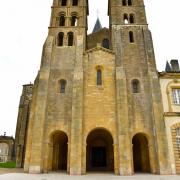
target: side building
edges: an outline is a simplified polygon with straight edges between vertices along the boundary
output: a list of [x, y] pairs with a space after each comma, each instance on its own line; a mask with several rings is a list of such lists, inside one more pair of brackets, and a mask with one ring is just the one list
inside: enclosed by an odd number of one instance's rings
[[180, 174], [180, 74], [179, 65], [177, 60], [171, 60], [170, 65], [167, 61], [166, 70], [165, 72], [160, 72], [159, 75], [159, 79], [161, 88], [163, 104], [164, 112], [164, 118], [167, 136], [168, 141], [168, 145], [170, 161], [172, 172], [172, 174]]
[[1, 136], [0, 137], [0, 163], [6, 163], [4, 162], [14, 161], [14, 138], [10, 136], [6, 136], [6, 134], [5, 134]]

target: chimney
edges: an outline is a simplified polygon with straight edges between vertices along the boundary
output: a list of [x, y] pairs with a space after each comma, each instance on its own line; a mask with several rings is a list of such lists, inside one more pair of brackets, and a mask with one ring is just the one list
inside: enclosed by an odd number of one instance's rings
[[172, 72], [179, 72], [179, 65], [178, 60], [174, 59], [173, 59], [170, 61], [171, 67]]

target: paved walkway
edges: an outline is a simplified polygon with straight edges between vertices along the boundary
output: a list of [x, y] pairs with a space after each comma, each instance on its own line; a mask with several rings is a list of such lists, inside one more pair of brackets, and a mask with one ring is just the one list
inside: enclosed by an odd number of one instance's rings
[[111, 174], [89, 174], [81, 176], [71, 176], [64, 173], [59, 173], [41, 174], [33, 174], [15, 173], [9, 173], [11, 174], [6, 174], [0, 175], [0, 180], [180, 180], [180, 176], [164, 176], [145, 174], [140, 174], [132, 176], [118, 176]]
[[23, 169], [21, 168], [0, 168], [0, 175], [10, 173], [23, 173]]

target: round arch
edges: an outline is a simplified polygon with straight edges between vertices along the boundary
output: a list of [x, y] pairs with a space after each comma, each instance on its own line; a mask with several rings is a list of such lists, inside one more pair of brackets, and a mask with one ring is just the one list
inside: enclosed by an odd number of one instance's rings
[[87, 171], [113, 171], [114, 169], [114, 155], [113, 142], [113, 138], [110, 132], [107, 130], [103, 128], [96, 128], [89, 133], [86, 140], [87, 145], [86, 148], [86, 167]]
[[[151, 134], [148, 130], [148, 129], [146, 129], [143, 131], [138, 130], [134, 132], [131, 137], [133, 139], [133, 137], [135, 137], [137, 134], [141, 134], [142, 136], [145, 136], [148, 142], [148, 143], [150, 145], [153, 143], [151, 142], [151, 137], [150, 134]], [[144, 131], [146, 131], [144, 132]], [[145, 133], [145, 132], [147, 132]]]
[[66, 170], [67, 172], [68, 156], [68, 137], [66, 133], [60, 130], [56, 130], [50, 134], [50, 144], [52, 145], [49, 156], [51, 157], [49, 159], [51, 163], [50, 166], [51, 166], [50, 169], [54, 171], [61, 170]]
[[132, 139], [133, 149], [132, 148], [133, 154], [133, 160], [134, 172], [141, 172], [150, 173], [150, 164], [149, 149], [149, 145], [148, 136], [144, 133], [138, 133], [134, 135]]
[[179, 175], [180, 171], [178, 168], [180, 161], [179, 156], [180, 158], [180, 122], [178, 122], [174, 124], [169, 128], [171, 128], [171, 132], [172, 146], [172, 150], [170, 150], [172, 154], [172, 160], [175, 165], [177, 175], [178, 173]]

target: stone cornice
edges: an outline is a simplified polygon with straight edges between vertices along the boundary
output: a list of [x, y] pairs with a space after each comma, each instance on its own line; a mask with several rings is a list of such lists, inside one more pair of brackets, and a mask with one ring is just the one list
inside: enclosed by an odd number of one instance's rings
[[115, 54], [112, 50], [104, 48], [102, 46], [98, 46], [96, 47], [85, 51], [85, 53], [89, 53], [95, 51], [102, 50], [103, 51], [114, 55]]
[[180, 116], [180, 112], [166, 112], [165, 111], [164, 116]]
[[13, 140], [14, 142], [14, 138], [11, 136], [0, 136], [0, 141]]
[[171, 73], [167, 72], [158, 72], [159, 77], [163, 79], [169, 79], [180, 78], [180, 72], [169, 72]]

